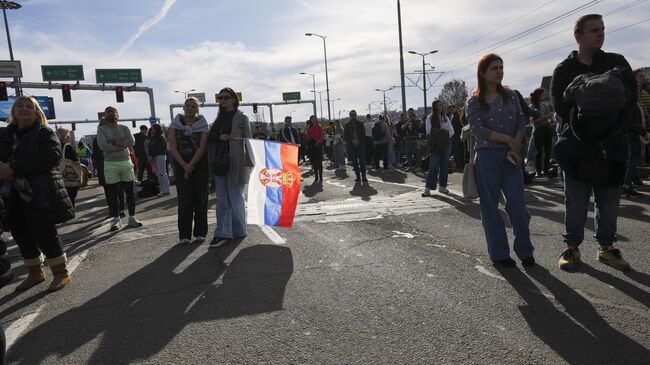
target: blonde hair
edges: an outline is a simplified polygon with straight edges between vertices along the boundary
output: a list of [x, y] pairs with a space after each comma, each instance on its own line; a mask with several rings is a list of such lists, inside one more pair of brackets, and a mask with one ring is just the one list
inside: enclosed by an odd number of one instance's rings
[[201, 105], [199, 99], [193, 96], [189, 97], [184, 101], [184, 105], [185, 104], [189, 101], [194, 102], [198, 109]]
[[65, 128], [57, 128], [55, 132], [59, 140], [62, 145], [71, 142], [70, 139], [70, 130], [69, 130]]
[[15, 115], [15, 109], [18, 104], [23, 103], [29, 101], [33, 106], [33, 108], [36, 114], [36, 119], [42, 127], [48, 125], [47, 119], [43, 111], [38, 103], [34, 98], [30, 96], [22, 95], [15, 100], [12, 105], [10, 119], [9, 117], [8, 123], [12, 123], [17, 122], [17, 118]]

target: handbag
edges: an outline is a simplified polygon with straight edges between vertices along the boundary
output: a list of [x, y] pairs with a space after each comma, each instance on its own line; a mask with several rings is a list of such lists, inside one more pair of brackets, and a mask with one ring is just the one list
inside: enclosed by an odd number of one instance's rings
[[[82, 173], [81, 164], [79, 161], [75, 161], [66, 158], [62, 158], [59, 164], [59, 170], [63, 179], [65, 187], [81, 187], [82, 183]], [[63, 146], [64, 155], [66, 148], [70, 145], [67, 144]]]
[[462, 181], [462, 194], [465, 199], [475, 199], [479, 197], [479, 193], [476, 181], [475, 168], [473, 160], [473, 156], [475, 145], [474, 136], [470, 132], [468, 137], [469, 155], [469, 161], [464, 167]]
[[470, 162], [465, 165], [463, 173], [462, 185], [462, 189], [463, 197], [467, 199], [475, 199], [479, 197], [478, 189], [475, 174], [475, 170], [473, 162]]
[[213, 174], [219, 176], [224, 176], [228, 173], [230, 165], [229, 146], [229, 142], [219, 142], [217, 148], [215, 152], [213, 163]]

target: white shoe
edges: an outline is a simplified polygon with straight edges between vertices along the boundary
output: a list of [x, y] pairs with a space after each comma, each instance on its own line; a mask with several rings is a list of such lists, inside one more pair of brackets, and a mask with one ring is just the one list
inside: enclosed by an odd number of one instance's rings
[[110, 229], [111, 231], [115, 231], [120, 230], [122, 226], [121, 221], [122, 220], [118, 217], [116, 217], [112, 219], [111, 227]]
[[449, 190], [445, 187], [439, 187], [438, 191], [441, 193], [447, 194], [448, 192], [449, 194]]
[[181, 239], [179, 243], [179, 245], [184, 246], [185, 246], [189, 245], [191, 241], [189, 240], [191, 239]]
[[130, 216], [128, 220], [128, 226], [133, 228], [137, 228], [142, 226], [143, 224], [136, 219], [135, 216]]
[[203, 244], [201, 243], [205, 242], [205, 237], [201, 236], [196, 236], [194, 239], [193, 243], [199, 244]]

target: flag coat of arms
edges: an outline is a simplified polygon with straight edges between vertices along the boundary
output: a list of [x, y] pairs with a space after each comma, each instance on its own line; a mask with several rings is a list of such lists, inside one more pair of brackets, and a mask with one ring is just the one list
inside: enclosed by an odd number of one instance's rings
[[300, 171], [298, 165], [298, 145], [288, 144], [263, 140], [247, 139], [249, 153], [254, 163], [248, 186], [248, 194], [247, 219], [249, 224], [274, 226], [291, 228], [293, 222], [300, 192]]

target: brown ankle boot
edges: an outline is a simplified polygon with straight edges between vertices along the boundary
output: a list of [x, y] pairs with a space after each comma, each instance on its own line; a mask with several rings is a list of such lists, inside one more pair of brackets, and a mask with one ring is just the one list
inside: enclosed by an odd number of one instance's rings
[[39, 264], [25, 267], [28, 269], [28, 275], [15, 289], [15, 291], [24, 291], [29, 289], [39, 284], [44, 281], [46, 277], [43, 268], [43, 264], [41, 263]]
[[71, 281], [71, 277], [68, 273], [67, 267], [65, 262], [61, 264], [51, 266], [51, 270], [53, 274], [53, 279], [48, 289], [49, 292], [57, 291], [65, 287]]

